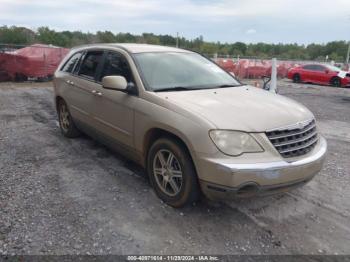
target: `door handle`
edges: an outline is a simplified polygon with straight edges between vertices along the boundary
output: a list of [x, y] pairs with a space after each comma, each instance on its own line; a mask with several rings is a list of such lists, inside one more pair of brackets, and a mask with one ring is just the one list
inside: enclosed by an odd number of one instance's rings
[[91, 93], [98, 96], [102, 96], [103, 95], [102, 92], [100, 92], [95, 90], [90, 91], [93, 92]]
[[74, 85], [74, 82], [69, 80], [67, 80], [66, 83], [70, 85]]

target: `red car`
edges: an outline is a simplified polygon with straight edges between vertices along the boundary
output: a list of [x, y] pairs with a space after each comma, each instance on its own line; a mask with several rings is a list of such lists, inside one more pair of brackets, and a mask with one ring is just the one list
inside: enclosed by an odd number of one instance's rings
[[288, 73], [288, 78], [294, 80], [292, 81], [296, 83], [301, 82], [306, 82], [318, 84], [322, 84], [331, 85], [337, 87], [343, 87], [350, 86], [350, 73], [343, 71], [339, 68], [334, 66], [329, 65], [313, 64], [308, 64], [304, 65], [290, 69]]

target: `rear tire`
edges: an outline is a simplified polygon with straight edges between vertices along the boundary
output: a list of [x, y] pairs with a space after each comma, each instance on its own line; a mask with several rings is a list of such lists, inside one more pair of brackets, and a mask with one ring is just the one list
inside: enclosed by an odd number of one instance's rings
[[334, 77], [330, 80], [332, 81], [330, 82], [332, 86], [337, 87], [341, 87], [341, 79], [338, 77]]
[[192, 160], [187, 150], [179, 142], [174, 139], [166, 138], [160, 138], [153, 144], [149, 150], [147, 158], [147, 171], [152, 185], [158, 197], [170, 206], [177, 208], [191, 204], [197, 201], [200, 195], [200, 193], [197, 176]]
[[67, 105], [64, 100], [60, 99], [58, 102], [57, 109], [59, 121], [60, 128], [62, 133], [65, 137], [72, 138], [80, 137], [81, 133], [77, 128], [74, 123], [70, 113]]
[[301, 79], [300, 74], [297, 73], [293, 75], [293, 82], [296, 83], [300, 83], [301, 81]]

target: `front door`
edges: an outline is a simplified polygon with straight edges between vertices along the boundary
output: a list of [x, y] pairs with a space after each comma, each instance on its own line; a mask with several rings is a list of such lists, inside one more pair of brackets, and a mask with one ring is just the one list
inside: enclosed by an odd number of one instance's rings
[[312, 82], [313, 80], [313, 75], [315, 71], [314, 70], [313, 65], [305, 65], [304, 67], [303, 65], [301, 76], [303, 82]]
[[103, 76], [122, 76], [126, 78], [127, 82], [134, 82], [128, 62], [123, 55], [116, 52], [106, 52], [104, 62], [99, 76], [97, 82], [99, 82], [98, 94], [95, 97], [95, 101], [94, 118], [98, 129], [108, 136], [116, 140], [120, 143], [132, 148], [134, 147], [133, 134], [134, 136], [134, 111], [135, 105], [138, 101], [139, 97], [119, 91], [104, 89], [101, 84]]
[[314, 83], [317, 83], [324, 84], [329, 82], [329, 75], [330, 74], [326, 73], [327, 68], [321, 65], [314, 65], [315, 72], [314, 75]]

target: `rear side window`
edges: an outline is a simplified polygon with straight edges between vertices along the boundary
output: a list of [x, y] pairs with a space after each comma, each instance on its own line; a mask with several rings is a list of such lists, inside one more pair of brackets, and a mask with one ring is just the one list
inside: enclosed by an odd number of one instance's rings
[[72, 73], [73, 70], [76, 64], [79, 60], [82, 55], [82, 54], [83, 53], [79, 52], [71, 56], [71, 57], [65, 64], [62, 68], [61, 70], [64, 72], [71, 73]]
[[132, 82], [132, 75], [127, 61], [124, 56], [120, 54], [112, 52], [108, 52], [106, 56], [105, 60], [100, 76], [98, 80], [101, 81], [103, 77], [108, 76], [122, 76], [126, 78], [127, 82]]
[[82, 63], [78, 74], [80, 75], [91, 79], [95, 79], [96, 72], [99, 64], [102, 60], [103, 55], [103, 51], [91, 51], [87, 52]]
[[313, 65], [307, 65], [303, 67], [303, 69], [308, 70], [314, 70], [314, 69]]
[[306, 65], [302, 68], [306, 70], [319, 71], [324, 71], [325, 69], [323, 66], [319, 65]]

